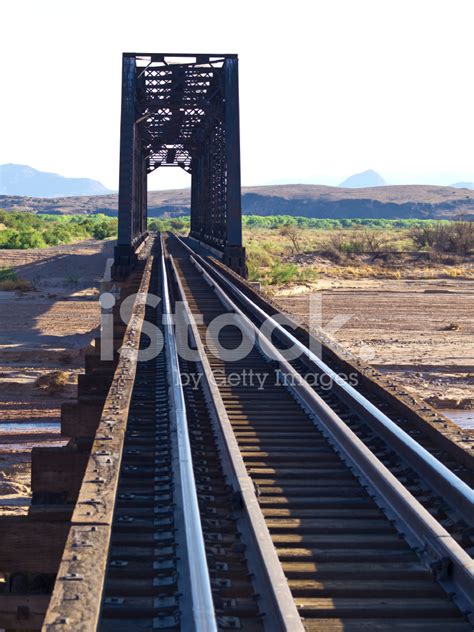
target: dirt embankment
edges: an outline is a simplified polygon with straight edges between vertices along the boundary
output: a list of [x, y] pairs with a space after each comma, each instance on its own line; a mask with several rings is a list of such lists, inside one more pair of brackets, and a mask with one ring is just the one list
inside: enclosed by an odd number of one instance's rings
[[340, 343], [357, 356], [369, 363], [414, 394], [422, 397], [439, 409], [473, 410], [474, 406], [474, 280], [388, 280], [366, 279], [348, 280], [326, 279], [319, 282], [320, 292], [306, 293], [303, 288], [291, 290], [280, 290], [277, 301], [290, 313], [299, 314], [307, 320], [312, 301], [317, 325], [318, 314], [322, 312], [322, 326]]
[[[19, 276], [32, 282], [36, 290], [27, 293], [0, 292], [0, 510], [4, 513], [17, 513], [27, 510], [30, 493], [30, 454], [32, 447], [39, 445], [59, 445], [63, 440], [60, 434], [60, 407], [62, 402], [75, 397], [77, 375], [83, 368], [83, 350], [90, 344], [99, 324], [99, 309], [98, 300], [100, 281], [103, 276], [107, 260], [113, 256], [113, 242], [90, 242], [41, 250], [14, 251], [0, 250], [0, 267], [13, 267]], [[60, 378], [55, 387], [51, 383], [51, 375], [59, 371]]]

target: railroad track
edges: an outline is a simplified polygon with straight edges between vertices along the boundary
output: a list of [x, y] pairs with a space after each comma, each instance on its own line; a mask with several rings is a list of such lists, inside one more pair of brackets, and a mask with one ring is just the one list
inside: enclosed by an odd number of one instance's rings
[[[220, 466], [208, 413], [202, 394], [180, 385], [178, 359], [172, 327], [163, 324], [165, 314], [171, 313], [170, 297], [163, 257], [155, 261], [150, 292], [163, 299], [157, 308], [147, 307], [146, 319], [157, 327], [165, 343], [161, 353], [145, 362], [139, 362], [133, 391], [125, 441], [102, 605], [98, 629], [103, 632], [149, 629], [196, 629], [200, 630], [235, 629], [258, 630], [263, 629], [244, 553], [232, 514], [232, 499]], [[142, 334], [141, 347], [148, 347], [150, 341]]]
[[365, 389], [350, 387], [341, 367], [336, 363], [326, 364], [287, 328], [272, 319], [271, 311], [265, 311], [252, 302], [243, 292], [211, 265], [184, 244], [188, 251], [192, 253], [192, 260], [204, 274], [208, 273], [230, 292], [231, 299], [235, 300], [244, 315], [248, 316], [256, 326], [261, 326], [264, 321], [270, 323], [272, 334], [271, 340], [279, 350], [287, 351], [293, 345], [297, 346], [297, 358], [289, 361], [302, 378], [311, 383], [315, 392], [354, 432], [420, 502], [432, 513], [437, 516], [443, 526], [470, 552], [474, 552], [474, 544], [472, 526], [472, 498], [470, 486], [473, 480], [472, 456], [468, 465], [445, 450], [411, 420], [400, 416], [399, 412], [371, 394], [370, 402]]
[[[471, 630], [473, 585], [467, 485], [462, 480], [467, 473], [460, 465], [454, 475], [448, 457], [434, 461], [402, 435], [393, 436], [385, 425], [381, 431], [359, 401], [356, 407], [339, 383], [330, 391], [310, 388], [303, 378], [315, 365], [308, 354], [290, 362], [281, 355], [293, 342], [283, 329], [269, 339], [255, 334], [264, 317], [230, 281], [176, 238], [170, 237], [156, 250], [147, 291], [164, 299], [146, 308], [146, 319], [156, 326], [165, 343], [159, 356], [138, 363], [125, 419], [120, 461], [106, 465], [97, 473], [112, 484], [110, 521], [93, 516], [91, 529], [106, 534], [90, 546], [96, 554], [80, 566], [81, 581], [71, 605], [71, 548], [83, 523], [74, 520], [44, 629], [58, 630], [80, 619], [83, 630], [213, 630], [217, 629], [351, 631]], [[208, 328], [218, 318], [230, 321], [218, 335]], [[180, 312], [182, 325], [173, 327], [166, 315]], [[140, 343], [143, 350], [150, 344], [144, 329]], [[87, 605], [88, 617], [76, 617]], [[97, 470], [97, 451], [90, 454]], [[389, 410], [376, 418], [380, 425]], [[237, 359], [238, 347], [247, 347]], [[220, 345], [229, 351], [219, 354]]]

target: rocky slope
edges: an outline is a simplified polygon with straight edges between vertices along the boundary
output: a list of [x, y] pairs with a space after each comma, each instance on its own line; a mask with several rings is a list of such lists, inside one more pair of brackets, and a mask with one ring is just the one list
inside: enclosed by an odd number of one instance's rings
[[[449, 187], [426, 185], [403, 185], [362, 188], [343, 188], [318, 185], [291, 184], [286, 185], [242, 187], [242, 204], [245, 213], [262, 215], [285, 214], [324, 218], [346, 218], [355, 217], [400, 219], [405, 218], [452, 218], [464, 213], [469, 219], [474, 219], [474, 191]], [[114, 216], [117, 212], [118, 194], [49, 199], [15, 196], [0, 196], [0, 207], [9, 210], [27, 210], [39, 213], [75, 214], [90, 213], [103, 213]], [[190, 202], [190, 189], [163, 191], [153, 191], [149, 193], [149, 216], [189, 214]]]

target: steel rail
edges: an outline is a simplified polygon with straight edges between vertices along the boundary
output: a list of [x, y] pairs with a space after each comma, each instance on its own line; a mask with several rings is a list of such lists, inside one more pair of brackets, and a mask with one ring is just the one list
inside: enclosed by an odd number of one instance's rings
[[472, 604], [474, 600], [474, 561], [450, 535], [400, 482], [314, 390], [303, 380], [299, 379], [300, 375], [282, 355], [269, 339], [261, 335], [256, 326], [232, 300], [210, 274], [200, 264], [192, 253], [190, 259], [207, 283], [212, 287], [224, 306], [240, 316], [242, 330], [250, 336], [254, 336], [261, 353], [271, 361], [276, 362], [282, 375], [291, 378], [286, 382], [290, 391], [301, 404], [347, 462], [367, 484], [372, 491], [376, 502], [395, 518], [395, 522], [412, 548], [416, 550], [425, 563], [436, 575], [440, 583], [455, 600], [461, 611], [473, 621]]
[[205, 269], [209, 270], [243, 303], [255, 314], [264, 321], [268, 322], [280, 334], [322, 371], [345, 393], [349, 400], [355, 402], [357, 406], [369, 414], [386, 436], [390, 437], [399, 448], [405, 448], [403, 454], [418, 471], [429, 480], [426, 480], [453, 505], [471, 525], [472, 524], [474, 508], [474, 491], [448, 468], [429, 452], [332, 369], [320, 358], [279, 323], [270, 315], [257, 305], [221, 273], [214, 268], [184, 242], [181, 238], [177, 237], [180, 242]]
[[248, 549], [248, 564], [252, 555], [254, 563], [251, 569], [255, 579], [255, 587], [262, 602], [265, 629], [269, 632], [302, 632], [304, 628], [275, 548], [257, 497], [254, 484], [246, 468], [226, 409], [218, 388], [211, 378], [212, 370], [198, 329], [188, 302], [172, 256], [170, 255], [170, 261], [181, 301], [184, 307], [184, 315], [191, 334], [193, 345], [197, 355], [208, 403], [212, 411], [217, 435], [228, 465], [227, 474], [232, 483], [233, 491], [241, 495], [246, 518], [240, 521], [241, 534]]
[[171, 415], [175, 417], [177, 435], [179, 468], [181, 483], [183, 510], [187, 548], [187, 557], [191, 587], [192, 609], [194, 617], [194, 631], [199, 632], [217, 632], [217, 625], [203, 535], [196, 487], [194, 475], [191, 448], [188, 429], [185, 400], [180, 375], [179, 362], [176, 342], [171, 315], [171, 309], [165, 255], [162, 241], [161, 263], [162, 267], [163, 320], [167, 353], [170, 405]]

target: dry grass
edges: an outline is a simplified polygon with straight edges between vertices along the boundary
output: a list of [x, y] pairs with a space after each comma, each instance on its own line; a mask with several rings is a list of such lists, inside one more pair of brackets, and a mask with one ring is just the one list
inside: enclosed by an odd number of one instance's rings
[[15, 291], [26, 292], [30, 291], [34, 289], [31, 283], [24, 279], [18, 278], [14, 270], [10, 268], [6, 267], [0, 267], [0, 291]]
[[[300, 229], [298, 239], [298, 249], [301, 253], [318, 251], [322, 252], [334, 249], [335, 245], [341, 244], [343, 252], [345, 243], [350, 246], [346, 250], [351, 251], [350, 245], [360, 243], [360, 250], [367, 251], [401, 251], [415, 248], [408, 229], [389, 230], [361, 228], [327, 230], [309, 229]], [[294, 247], [292, 240], [292, 235], [288, 236], [284, 231], [273, 229], [253, 229], [244, 229], [244, 242], [250, 253], [263, 248], [270, 255], [282, 256], [290, 254]]]
[[458, 331], [461, 329], [461, 325], [460, 324], [455, 322], [451, 322], [445, 327], [444, 328], [445, 331]]
[[32, 285], [29, 281], [22, 279], [17, 279], [15, 280], [10, 280], [0, 281], [0, 291], [13, 291], [26, 292], [31, 291], [34, 289]]
[[35, 381], [35, 386], [40, 390], [48, 394], [53, 394], [63, 391], [69, 382], [69, 373], [65, 371], [57, 370], [41, 376]]
[[390, 267], [379, 265], [371, 265], [362, 263], [358, 265], [337, 265], [331, 264], [319, 266], [313, 266], [319, 275], [348, 279], [360, 279], [364, 278], [383, 279], [431, 279], [456, 278], [470, 280], [474, 280], [474, 268], [467, 266], [460, 266], [453, 268], [438, 265], [428, 266], [415, 266], [407, 264], [399, 267]]
[[253, 228], [244, 230], [244, 238], [247, 251], [250, 280], [273, 286], [289, 285], [304, 282], [311, 283], [319, 277], [329, 277], [347, 279], [438, 279], [443, 278], [474, 279], [474, 264], [471, 257], [431, 252], [420, 252], [415, 243], [409, 229], [378, 229], [358, 228], [329, 230], [307, 229], [299, 230], [295, 248], [295, 235], [283, 230]]

